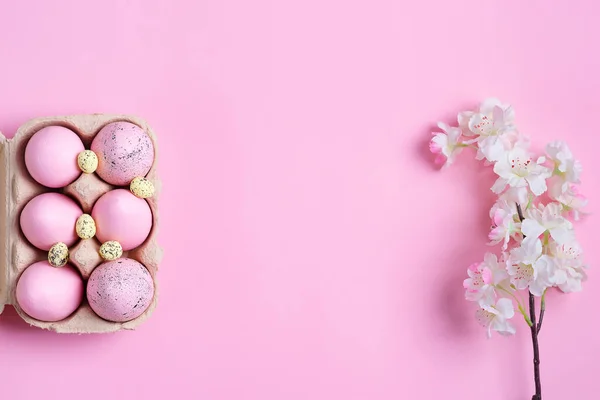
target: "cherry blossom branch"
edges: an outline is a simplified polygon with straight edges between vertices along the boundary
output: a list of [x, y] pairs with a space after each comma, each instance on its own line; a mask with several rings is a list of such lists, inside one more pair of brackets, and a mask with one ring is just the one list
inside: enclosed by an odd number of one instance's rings
[[[488, 236], [488, 244], [502, 246], [497, 252], [486, 252], [482, 261], [472, 263], [467, 269], [467, 277], [463, 282], [466, 300], [474, 302], [478, 305], [475, 315], [477, 322], [485, 328], [489, 339], [494, 331], [501, 336], [513, 335], [517, 331], [510, 320], [517, 314], [515, 305], [530, 329], [533, 347], [535, 390], [532, 400], [541, 400], [541, 393], [539, 336], [545, 312], [545, 295], [548, 288], [556, 288], [565, 293], [581, 291], [587, 276], [588, 265], [584, 262], [582, 249], [575, 236], [573, 222], [586, 214], [587, 199], [578, 192], [582, 167], [564, 141], [554, 141], [547, 144], [543, 155], [535, 156], [529, 149], [531, 140], [516, 128], [514, 108], [494, 98], [484, 100], [476, 109], [459, 112], [456, 126], [438, 122], [439, 132], [434, 132], [428, 147], [444, 169], [454, 163], [459, 153], [474, 149], [476, 160], [483, 160], [486, 166], [492, 166], [497, 178], [490, 190], [499, 197], [490, 210], [491, 226]], [[539, 317], [536, 321], [535, 297], [541, 297]], [[521, 291], [526, 292], [529, 303], [528, 310], [525, 304]]]

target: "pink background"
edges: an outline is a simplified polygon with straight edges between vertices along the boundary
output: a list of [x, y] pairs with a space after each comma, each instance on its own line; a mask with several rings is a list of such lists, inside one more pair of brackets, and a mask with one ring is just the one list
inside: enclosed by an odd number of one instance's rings
[[[0, 387], [2, 399], [212, 399], [216, 400], [375, 399], [531, 399], [532, 385], [530, 338], [521, 320], [517, 337], [486, 340], [473, 318], [474, 306], [462, 300], [466, 265], [483, 257], [493, 176], [465, 155], [454, 169], [437, 173], [426, 147], [432, 125], [440, 119], [450, 123], [458, 110], [473, 106], [486, 96], [497, 96], [516, 107], [518, 124], [539, 147], [551, 139], [565, 138], [585, 166], [583, 190], [592, 198], [592, 212], [600, 200], [600, 183], [595, 175], [598, 140], [596, 116], [600, 107], [599, 5], [596, 0], [524, 1], [271, 0], [131, 1], [3, 1], [0, 6], [0, 129], [9, 136], [30, 117], [60, 114], [98, 112], [134, 113], [146, 118], [158, 132], [164, 188], [161, 205], [162, 228], [160, 240], [166, 252], [160, 275], [162, 295], [156, 314], [136, 332], [94, 336], [63, 336], [27, 327], [10, 308], [0, 317]], [[597, 316], [600, 284], [593, 215], [576, 229], [593, 270], [582, 294], [550, 296], [541, 342], [544, 399], [597, 399], [597, 361], [600, 356]]]

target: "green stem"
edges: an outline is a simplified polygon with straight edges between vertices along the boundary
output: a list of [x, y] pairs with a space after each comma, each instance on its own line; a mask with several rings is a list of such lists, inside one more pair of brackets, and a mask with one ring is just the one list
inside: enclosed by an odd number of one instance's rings
[[525, 310], [519, 303], [518, 308], [520, 312], [523, 316], [526, 322], [530, 328], [533, 327], [533, 322], [532, 322], [530, 317], [527, 314], [526, 310]]
[[537, 326], [537, 333], [539, 334], [540, 331], [542, 326], [542, 323], [545, 311], [545, 300], [546, 290], [544, 290], [544, 291], [541, 298], [540, 312], [539, 319]]

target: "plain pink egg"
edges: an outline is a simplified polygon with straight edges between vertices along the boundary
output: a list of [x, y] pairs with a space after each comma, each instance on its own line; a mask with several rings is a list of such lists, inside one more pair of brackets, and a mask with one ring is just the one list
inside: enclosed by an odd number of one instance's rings
[[141, 263], [129, 258], [121, 258], [113, 261], [106, 262], [94, 269], [88, 281], [87, 288], [87, 296], [89, 304], [96, 314], [107, 320], [117, 322], [124, 322], [137, 318], [148, 308], [152, 301], [154, 294], [154, 284], [149, 272]]
[[81, 173], [77, 163], [77, 157], [80, 152], [84, 150], [84, 146], [80, 138], [76, 133], [69, 129], [61, 126], [48, 126], [38, 131], [31, 137], [26, 146], [25, 153], [25, 162], [27, 169], [31, 175], [38, 183], [51, 188], [58, 188], [63, 187], [71, 183], [77, 179]]
[[16, 289], [16, 297], [18, 304], [25, 313], [31, 317], [40, 321], [53, 322], [63, 320], [74, 312], [80, 305], [83, 297], [84, 285], [81, 277], [77, 271], [69, 265], [59, 268], [52, 267], [47, 261], [41, 261], [28, 266], [19, 279]]
[[105, 181], [111, 184], [119, 186], [129, 185], [134, 177], [143, 177], [149, 172], [154, 160], [154, 147], [152, 141], [146, 132], [135, 124], [121, 121], [108, 124], [101, 129], [92, 142], [91, 149], [98, 155], [98, 166], [96, 173]]
[[99, 241], [103, 243], [111, 240], [119, 242], [125, 251], [135, 248], [142, 244], [148, 236], [152, 227], [152, 213], [148, 204], [144, 199], [140, 199], [127, 190], [123, 189], [117, 189], [106, 193], [98, 199], [93, 208], [92, 212], [92, 216], [96, 224], [96, 235]]
[[77, 219], [83, 213], [79, 205], [73, 200], [66, 195], [50, 192], [38, 195], [29, 201], [25, 206], [20, 217], [20, 224], [22, 232], [32, 245], [42, 250], [48, 251], [52, 245], [58, 242], [63, 242], [69, 247], [75, 243], [77, 239], [75, 228]]

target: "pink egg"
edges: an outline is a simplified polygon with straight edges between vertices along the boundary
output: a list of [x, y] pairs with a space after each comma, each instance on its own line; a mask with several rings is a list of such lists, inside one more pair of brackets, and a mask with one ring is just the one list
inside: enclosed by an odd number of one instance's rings
[[154, 294], [154, 284], [149, 272], [141, 263], [129, 258], [122, 258], [112, 261], [106, 262], [94, 269], [88, 281], [87, 288], [87, 296], [89, 304], [95, 313], [104, 319], [115, 322], [125, 322], [139, 317], [151, 304]]
[[95, 137], [90, 148], [98, 155], [98, 167], [96, 172], [102, 179], [111, 184], [121, 186], [128, 185], [137, 176], [144, 177], [150, 169], [154, 160], [154, 147], [152, 141], [146, 132], [136, 125], [128, 122], [114, 122], [103, 127]]
[[73, 245], [77, 239], [75, 228], [78, 217], [82, 215], [82, 211], [79, 205], [73, 200], [67, 196], [59, 193], [50, 192], [38, 195], [29, 201], [25, 206], [20, 217], [20, 224], [22, 232], [32, 245], [42, 250], [48, 251], [52, 245], [58, 242], [62, 242], [69, 246]]
[[38, 131], [31, 137], [26, 146], [25, 153], [25, 162], [27, 169], [31, 175], [38, 183], [51, 188], [58, 188], [63, 187], [71, 183], [78, 178], [81, 173], [77, 163], [77, 157], [80, 152], [84, 150], [84, 146], [80, 138], [76, 133], [69, 129], [61, 126], [48, 126]]
[[59, 268], [52, 267], [47, 261], [41, 261], [31, 265], [25, 269], [18, 281], [16, 289], [16, 298], [19, 306], [29, 316], [40, 321], [53, 322], [63, 320], [74, 312], [80, 305], [83, 297], [84, 285], [81, 277], [77, 271], [69, 265]]
[[96, 235], [99, 241], [103, 243], [107, 241], [118, 241], [121, 245], [124, 251], [130, 250], [139, 246], [145, 241], [149, 234], [152, 227], [152, 213], [148, 204], [144, 199], [140, 199], [127, 190], [123, 189], [117, 189], [106, 193], [99, 198], [94, 205], [92, 212], [92, 217], [96, 224]]

